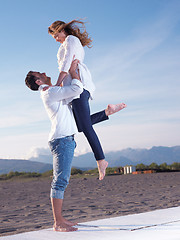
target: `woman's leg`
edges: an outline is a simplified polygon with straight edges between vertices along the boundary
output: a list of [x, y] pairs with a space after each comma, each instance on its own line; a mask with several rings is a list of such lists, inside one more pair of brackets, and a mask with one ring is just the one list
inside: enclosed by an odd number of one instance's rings
[[76, 99], [73, 100], [72, 105], [74, 115], [78, 129], [79, 132], [83, 132], [85, 135], [91, 147], [95, 157], [98, 162], [98, 160], [102, 160], [105, 158], [104, 155], [100, 142], [92, 126], [92, 122], [91, 120], [90, 113], [89, 102], [88, 102], [90, 94], [89, 93], [87, 90], [84, 90], [82, 94], [81, 93], [80, 98]]
[[108, 116], [120, 111], [121, 110], [126, 107], [126, 104], [122, 103], [118, 103], [120, 104], [109, 104], [106, 109], [91, 115], [90, 118], [91, 116], [91, 121], [92, 125], [96, 124], [103, 121], [108, 120], [109, 118]]
[[101, 145], [97, 136], [92, 126], [92, 124], [94, 124], [108, 119], [108, 116], [122, 109], [127, 106], [124, 104], [118, 104], [114, 105], [110, 103], [106, 109], [100, 112], [94, 114], [90, 116], [89, 99], [90, 95], [88, 91], [86, 90], [85, 89], [78, 99], [74, 99], [72, 103], [73, 111], [76, 122], [78, 129], [79, 132], [83, 132], [85, 135], [91, 147], [95, 157], [96, 158], [99, 172], [99, 179], [101, 180], [104, 178], [106, 169], [108, 165], [108, 164], [104, 159], [104, 154]]
[[104, 160], [104, 154], [99, 140], [92, 126], [92, 124], [90, 114], [89, 102], [88, 102], [90, 94], [87, 90], [84, 90], [83, 92], [78, 99], [74, 99], [72, 103], [73, 111], [77, 126], [79, 131], [82, 131], [86, 137], [91, 147], [95, 157], [97, 161], [97, 163], [99, 174], [99, 180], [101, 180], [104, 178], [107, 166], [108, 166], [108, 162]]
[[96, 124], [109, 119], [110, 118], [106, 115], [106, 111], [104, 110], [99, 112], [98, 112], [91, 115], [90, 118], [91, 116], [91, 121], [92, 125]]

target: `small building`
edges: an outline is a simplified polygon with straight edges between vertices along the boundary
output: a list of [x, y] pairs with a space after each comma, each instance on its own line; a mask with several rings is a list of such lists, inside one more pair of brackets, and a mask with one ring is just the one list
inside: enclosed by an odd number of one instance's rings
[[153, 170], [146, 170], [142, 171], [136, 171], [131, 174], [142, 174], [155, 173], [157, 171]]
[[130, 165], [129, 167], [128, 165], [123, 168], [124, 170], [124, 174], [131, 174], [136, 171], [136, 170], [135, 166]]

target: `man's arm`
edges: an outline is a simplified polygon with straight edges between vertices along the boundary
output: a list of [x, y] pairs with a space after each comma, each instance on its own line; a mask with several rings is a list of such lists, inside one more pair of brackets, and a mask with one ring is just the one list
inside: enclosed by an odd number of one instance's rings
[[76, 58], [72, 63], [70, 69], [69, 68], [69, 72], [71, 75], [72, 79], [78, 79], [80, 82], [80, 77], [79, 70], [77, 69], [79, 62], [78, 58], [77, 60]]
[[71, 65], [69, 72], [70, 73], [73, 80], [72, 81], [71, 85], [62, 87], [57, 86], [53, 87], [50, 87], [49, 91], [48, 92], [49, 96], [49, 100], [54, 102], [56, 101], [60, 101], [69, 98], [74, 97], [82, 93], [83, 89], [83, 86], [80, 80], [80, 76], [78, 72], [77, 74], [76, 71], [79, 61], [78, 60], [74, 60]]
[[[80, 78], [79, 74], [76, 73], [77, 65], [78, 67], [79, 59], [78, 61], [77, 59], [73, 61], [69, 70], [69, 72], [71, 75], [72, 79], [76, 79], [80, 80]], [[58, 80], [55, 86], [60, 86], [67, 74], [68, 73], [63, 71], [61, 72], [60, 73], [58, 79]]]

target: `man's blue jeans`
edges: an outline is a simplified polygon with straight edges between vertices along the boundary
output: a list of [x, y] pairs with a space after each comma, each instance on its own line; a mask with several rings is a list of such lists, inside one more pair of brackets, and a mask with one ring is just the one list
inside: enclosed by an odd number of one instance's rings
[[55, 139], [49, 142], [50, 149], [53, 156], [53, 179], [51, 185], [51, 190], [50, 197], [53, 198], [63, 199], [64, 197], [64, 192], [69, 182], [70, 177], [71, 173], [71, 168], [74, 152], [76, 145], [75, 141], [73, 136], [68, 136], [63, 138]]
[[90, 112], [89, 101], [90, 94], [85, 88], [83, 92], [80, 96], [80, 98], [74, 99], [72, 102], [72, 106], [73, 112], [79, 132], [83, 132], [85, 135], [91, 147], [95, 157], [97, 161], [105, 158], [100, 142], [96, 133], [94, 130], [92, 125], [97, 123], [108, 119], [104, 111], [99, 112], [90, 116]]

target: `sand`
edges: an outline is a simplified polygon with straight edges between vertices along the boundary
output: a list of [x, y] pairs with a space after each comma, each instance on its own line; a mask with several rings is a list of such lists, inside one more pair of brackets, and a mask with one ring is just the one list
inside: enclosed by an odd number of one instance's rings
[[[65, 196], [63, 210], [63, 214], [67, 219], [76, 221], [80, 223], [87, 221], [106, 218], [138, 213], [180, 206], [180, 172], [171, 173], [160, 173], [133, 175], [125, 175], [107, 176], [103, 181], [99, 181], [97, 177], [71, 178], [70, 183], [66, 191]], [[53, 223], [52, 211], [49, 196], [51, 178], [46, 178], [44, 179], [18, 180], [14, 181], [0, 181], [0, 236], [9, 235], [34, 230], [52, 227]]]

